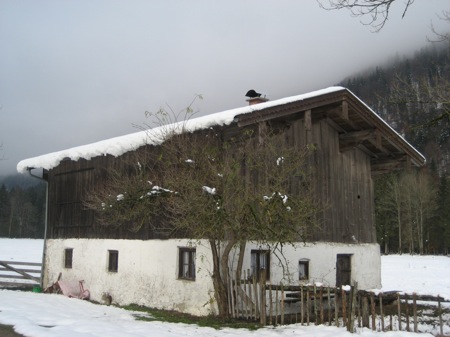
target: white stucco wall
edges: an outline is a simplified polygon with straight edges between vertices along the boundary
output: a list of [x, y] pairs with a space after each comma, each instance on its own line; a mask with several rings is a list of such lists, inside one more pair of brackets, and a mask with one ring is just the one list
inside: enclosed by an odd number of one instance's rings
[[[62, 280], [73, 281], [84, 280], [86, 288], [90, 291], [92, 300], [102, 302], [102, 293], [110, 293], [114, 304], [124, 305], [132, 303], [169, 310], [175, 310], [196, 315], [215, 314], [213, 287], [210, 276], [212, 265], [208, 241], [191, 242], [187, 240], [114, 240], [92, 239], [47, 240], [47, 248], [44, 286], [48, 286], [57, 280], [59, 273], [62, 273]], [[283, 247], [283, 261], [287, 262], [289, 275], [283, 275], [281, 264], [274, 254], [271, 255], [271, 284], [280, 282], [298, 284], [298, 260], [308, 258], [310, 278], [308, 282], [334, 286], [336, 281], [336, 254], [351, 254], [352, 282], [358, 282], [359, 289], [381, 288], [381, 262], [378, 244], [301, 243], [295, 247], [287, 246]], [[178, 247], [191, 247], [196, 247], [196, 281], [182, 280], [178, 279]], [[108, 250], [117, 250], [119, 254], [118, 272], [108, 272]], [[69, 269], [64, 268], [64, 252], [66, 248], [73, 248], [73, 267]], [[243, 268], [250, 269], [250, 250], [255, 249], [266, 249], [257, 245], [247, 244]], [[232, 269], [237, 265], [237, 256], [230, 261]]]
[[[273, 284], [278, 284], [281, 280], [285, 284], [299, 285], [298, 264], [299, 260], [304, 259], [309, 260], [309, 280], [301, 283], [320, 283], [326, 286], [335, 286], [336, 282], [336, 260], [337, 254], [347, 254], [351, 255], [351, 274], [352, 284], [358, 282], [358, 289], [375, 289], [381, 287], [381, 262], [380, 249], [378, 244], [349, 244], [319, 242], [315, 243], [299, 243], [294, 247], [285, 245], [282, 251], [276, 252], [277, 258], [274, 253], [271, 254], [270, 279]], [[252, 249], [266, 249], [269, 247], [247, 245], [246, 250], [246, 256], [249, 256]], [[243, 269], [250, 269], [250, 257], [244, 259]], [[285, 266], [283, 275], [282, 262]], [[238, 262], [234, 260], [234, 265]]]
[[[213, 296], [211, 279], [208, 270], [210, 271], [209, 246], [196, 245], [196, 281], [178, 279], [178, 247], [189, 247], [192, 243], [187, 240], [151, 240], [147, 241], [135, 240], [70, 239], [62, 240], [47, 240], [46, 269], [44, 281], [46, 287], [56, 281], [61, 271], [63, 280], [70, 281], [85, 280], [85, 286], [90, 292], [92, 300], [102, 302], [102, 293], [109, 293], [112, 297], [112, 303], [124, 305], [133, 303], [146, 306], [191, 313], [195, 315], [206, 315], [214, 312], [214, 305], [208, 304]], [[108, 250], [115, 250], [119, 252], [118, 272], [108, 272]], [[73, 264], [72, 269], [64, 269], [64, 252], [66, 248], [73, 248]]]

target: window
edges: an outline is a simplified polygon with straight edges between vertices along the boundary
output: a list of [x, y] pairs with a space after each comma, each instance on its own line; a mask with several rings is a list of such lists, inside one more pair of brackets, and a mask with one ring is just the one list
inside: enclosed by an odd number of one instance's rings
[[194, 280], [196, 275], [195, 272], [196, 248], [185, 248], [179, 247], [179, 273], [178, 275], [179, 279]]
[[251, 277], [255, 277], [259, 281], [261, 273], [265, 270], [266, 280], [270, 280], [270, 251], [266, 250], [252, 250], [251, 253]]
[[307, 259], [302, 259], [300, 260], [299, 261], [299, 280], [308, 280], [309, 278], [309, 260]]
[[71, 248], [66, 248], [64, 252], [64, 268], [70, 269], [71, 267], [72, 269], [73, 253], [73, 249]]
[[108, 271], [111, 272], [118, 272], [118, 251], [116, 250], [108, 250]]

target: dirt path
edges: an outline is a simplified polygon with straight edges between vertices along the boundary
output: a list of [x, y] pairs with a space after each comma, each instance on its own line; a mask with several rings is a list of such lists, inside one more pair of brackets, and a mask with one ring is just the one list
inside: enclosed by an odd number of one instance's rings
[[2, 325], [0, 323], [0, 336], [3, 337], [25, 337], [15, 332], [12, 326]]

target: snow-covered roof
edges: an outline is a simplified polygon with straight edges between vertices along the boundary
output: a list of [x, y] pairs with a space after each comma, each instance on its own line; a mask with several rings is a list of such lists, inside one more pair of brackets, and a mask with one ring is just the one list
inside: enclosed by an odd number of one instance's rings
[[59, 165], [62, 160], [69, 159], [76, 161], [81, 158], [88, 160], [95, 157], [109, 155], [117, 157], [122, 155], [127, 152], [135, 150], [144, 145], [158, 145], [162, 143], [169, 133], [166, 131], [170, 130], [170, 134], [184, 132], [192, 132], [205, 129], [216, 126], [222, 126], [229, 125], [238, 118], [245, 118], [244, 114], [249, 114], [256, 111], [285, 105], [291, 103], [301, 103], [305, 100], [342, 91], [348, 93], [367, 110], [366, 117], [386, 131], [389, 139], [396, 139], [399, 143], [401, 148], [411, 155], [415, 159], [414, 163], [419, 166], [425, 164], [425, 158], [412, 146], [369, 107], [357, 97], [345, 88], [336, 86], [312, 92], [234, 109], [224, 111], [176, 123], [142, 131], [89, 144], [39, 156], [23, 160], [18, 163], [17, 167], [18, 173], [24, 173], [31, 168], [41, 168], [49, 170]]
[[[49, 170], [59, 165], [62, 160], [67, 158], [76, 161], [82, 158], [88, 160], [98, 156], [111, 155], [116, 157], [145, 145], [157, 145], [164, 141], [164, 126], [142, 131], [122, 136], [112, 138], [89, 144], [47, 154], [27, 159], [20, 161], [17, 165], [17, 169], [19, 173], [24, 173], [30, 168], [41, 168]], [[293, 96], [267, 102], [224, 111], [192, 119], [186, 122], [181, 122], [170, 127], [177, 130], [177, 125], [182, 125], [184, 131], [192, 132], [215, 126], [219, 126], [228, 125], [232, 123], [236, 116], [253, 112], [259, 110], [302, 100], [322, 95], [339, 91], [345, 89], [342, 87], [331, 87], [324, 89], [300, 95]]]

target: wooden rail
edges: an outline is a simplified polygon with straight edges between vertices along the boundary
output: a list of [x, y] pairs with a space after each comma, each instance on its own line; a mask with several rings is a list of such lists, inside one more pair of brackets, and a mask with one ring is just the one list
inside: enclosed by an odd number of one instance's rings
[[7, 261], [0, 261], [0, 288], [31, 288], [40, 284], [41, 278], [41, 263], [29, 262]]
[[384, 293], [374, 293], [357, 289], [357, 285], [345, 290], [339, 287], [329, 287], [310, 285], [277, 285], [265, 282], [263, 277], [261, 282], [247, 279], [238, 281], [234, 280], [229, 290], [230, 304], [230, 312], [233, 317], [258, 321], [263, 325], [273, 325], [294, 323], [309, 324], [324, 324], [345, 327], [351, 332], [363, 327], [378, 331], [401, 330], [419, 332], [419, 320], [423, 314], [418, 306], [418, 301], [426, 302], [427, 307], [436, 308], [436, 326], [440, 326], [440, 332], [443, 336], [443, 310], [440, 303], [450, 302], [450, 300], [439, 296], [400, 293], [396, 291]]

